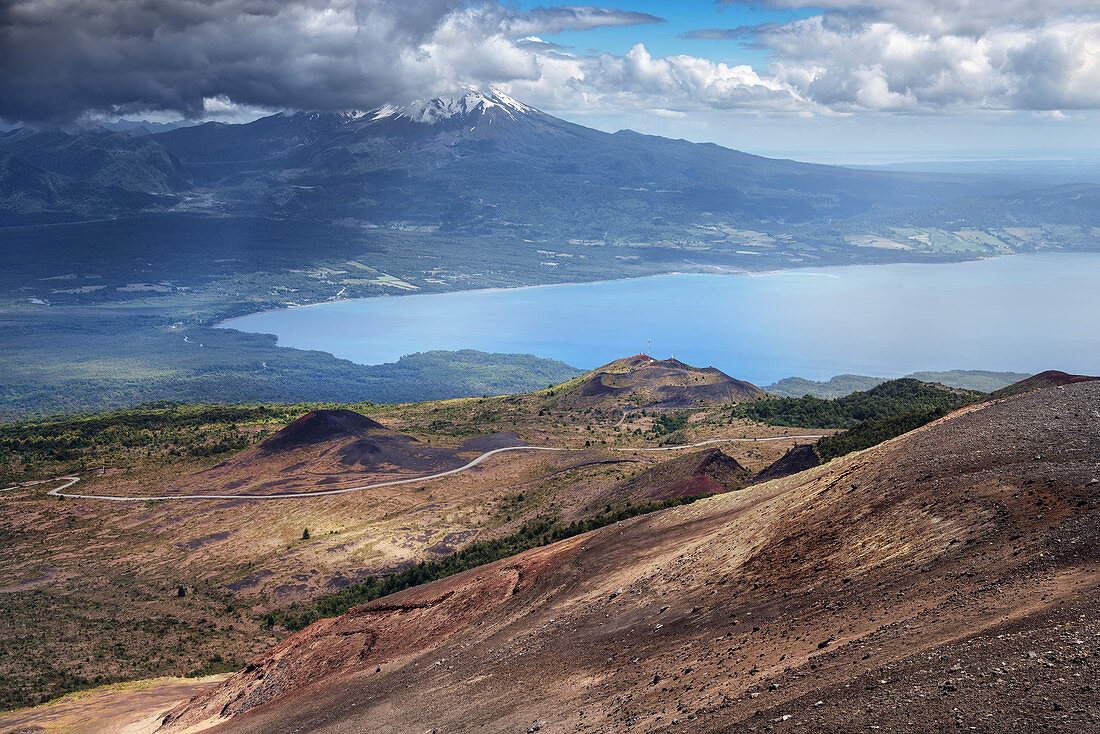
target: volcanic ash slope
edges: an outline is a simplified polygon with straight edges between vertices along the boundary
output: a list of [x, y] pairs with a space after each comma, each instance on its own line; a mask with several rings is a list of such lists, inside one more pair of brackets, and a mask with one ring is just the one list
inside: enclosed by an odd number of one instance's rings
[[628, 521], [363, 605], [336, 619], [322, 621], [284, 641], [218, 688], [178, 707], [167, 716], [161, 731], [308, 732], [512, 731], [680, 731], [859, 731], [1026, 730], [1097, 731], [1100, 701], [1094, 681], [1100, 670], [1100, 565], [1100, 381], [1041, 390], [962, 411], [885, 444], [782, 479]]

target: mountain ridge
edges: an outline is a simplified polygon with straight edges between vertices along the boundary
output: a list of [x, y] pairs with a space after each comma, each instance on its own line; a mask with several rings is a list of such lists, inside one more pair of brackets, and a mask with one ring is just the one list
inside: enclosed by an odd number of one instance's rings
[[[562, 185], [603, 186], [608, 205], [619, 208], [638, 198], [658, 207], [661, 216], [687, 221], [676, 212], [686, 206], [693, 214], [710, 210], [742, 222], [799, 222], [826, 217], [843, 218], [869, 212], [875, 204], [899, 206], [973, 193], [966, 177], [865, 171], [762, 157], [712, 144], [669, 139], [626, 130], [608, 134], [557, 118], [494, 90], [470, 91], [452, 98], [438, 98], [400, 107], [388, 105], [369, 111], [283, 112], [242, 124], [208, 123], [142, 135], [128, 145], [163, 149], [177, 164], [170, 180], [153, 170], [162, 164], [150, 160], [133, 169], [134, 185], [149, 194], [211, 188], [224, 207], [257, 206], [266, 198], [234, 179], [248, 171], [254, 186], [267, 178], [262, 172], [282, 172], [262, 185], [268, 196], [287, 198], [275, 209], [300, 215], [323, 216], [336, 207], [348, 215], [363, 214], [362, 204], [395, 217], [434, 222], [448, 209], [430, 208], [419, 217], [393, 199], [377, 197], [388, 185], [382, 173], [421, 187], [435, 180], [452, 207], [465, 196], [449, 190], [443, 172], [453, 167], [464, 183], [498, 206], [508, 206], [501, 190], [479, 188], [478, 178], [461, 163], [472, 155], [490, 176], [508, 176], [515, 196], [532, 196], [534, 191], [514, 174], [520, 171], [560, 198]], [[0, 147], [45, 162], [57, 160], [44, 136], [60, 134], [23, 129], [0, 137]], [[90, 139], [129, 135], [102, 130], [69, 135], [53, 145], [71, 147]], [[371, 192], [365, 197], [340, 192], [350, 186]], [[330, 178], [323, 196], [316, 196], [320, 176]], [[295, 186], [315, 190], [308, 197]], [[187, 171], [189, 188], [178, 167]], [[493, 213], [482, 206], [483, 217]]]

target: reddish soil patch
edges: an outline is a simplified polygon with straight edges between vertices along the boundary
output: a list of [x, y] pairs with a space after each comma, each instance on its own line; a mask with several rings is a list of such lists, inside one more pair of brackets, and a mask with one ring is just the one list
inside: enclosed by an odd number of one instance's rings
[[673, 498], [718, 493], [740, 488], [747, 484], [752, 474], [739, 463], [717, 448], [698, 451], [654, 466], [611, 490], [602, 500], [611, 502], [622, 501], [658, 501]]

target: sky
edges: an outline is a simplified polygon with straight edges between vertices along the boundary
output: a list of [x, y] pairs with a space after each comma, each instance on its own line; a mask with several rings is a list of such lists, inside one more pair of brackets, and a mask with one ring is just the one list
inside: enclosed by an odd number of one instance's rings
[[496, 89], [565, 119], [610, 131], [627, 128], [647, 133], [711, 142], [765, 155], [826, 162], [874, 163], [917, 160], [1048, 159], [1100, 160], [1100, 0], [682, 0], [623, 0], [612, 5], [451, 0], [0, 0], [0, 121], [11, 124], [64, 124], [82, 120], [130, 118], [246, 120], [285, 109], [365, 109], [455, 94], [464, 88]]

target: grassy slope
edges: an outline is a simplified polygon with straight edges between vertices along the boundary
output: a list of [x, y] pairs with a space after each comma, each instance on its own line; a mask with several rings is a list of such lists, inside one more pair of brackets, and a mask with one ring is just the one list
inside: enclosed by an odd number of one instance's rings
[[[121, 505], [47, 498], [42, 485], [0, 494], [0, 550], [15, 560], [0, 576], [0, 632], [10, 643], [0, 652], [1, 708], [22, 705], [107, 681], [217, 669], [242, 663], [286, 633], [284, 628], [264, 629], [265, 615], [288, 607], [271, 593], [303, 573], [321, 579], [312, 595], [418, 559], [441, 562], [393, 581], [400, 585], [612, 520], [658, 507], [644, 502], [608, 507], [592, 498], [643, 471], [666, 455], [611, 452], [610, 447], [642, 444], [661, 437], [661, 428], [653, 416], [635, 416], [619, 427], [619, 417], [566, 411], [556, 407], [559, 395], [580, 382], [575, 379], [525, 395], [396, 405], [316, 403], [256, 406], [202, 406], [165, 403], [106, 413], [0, 424], [0, 484], [76, 473], [85, 478], [80, 487], [97, 494], [109, 486], [143, 492], [194, 476], [219, 463], [312, 408], [349, 407], [434, 445], [455, 445], [469, 436], [515, 430], [533, 444], [574, 447], [581, 452], [509, 457], [472, 474], [392, 491], [289, 504], [177, 503], [146, 502]], [[718, 408], [698, 411], [676, 434], [689, 441], [721, 435], [768, 435], [769, 428], [734, 420]], [[778, 443], [732, 445], [746, 466], [760, 469], [783, 453]], [[474, 538], [483, 545], [450, 559], [425, 549], [455, 535], [451, 549], [462, 549]], [[368, 584], [327, 603], [328, 608], [385, 590]], [[44, 634], [36, 619], [55, 609], [61, 634]], [[227, 587], [251, 579], [268, 579], [264, 588], [228, 593]], [[320, 608], [306, 604], [289, 613], [289, 619]], [[312, 538], [300, 539], [306, 526]]]
[[[0, 675], [8, 692], [0, 706], [18, 705], [110, 680], [218, 669], [239, 663], [292, 628], [380, 595], [662, 505], [644, 502], [607, 507], [591, 498], [671, 456], [612, 452], [609, 448], [667, 441], [687, 442], [720, 436], [756, 436], [782, 433], [732, 415], [729, 408], [710, 408], [665, 415], [635, 415], [619, 426], [620, 416], [564, 410], [557, 401], [582, 381], [577, 378], [529, 394], [402, 405], [320, 404], [241, 406], [154, 405], [111, 413], [0, 424], [0, 474], [9, 481], [80, 473], [89, 487], [128, 486], [140, 491], [216, 464], [309, 410], [321, 407], [350, 407], [434, 445], [454, 443], [472, 435], [515, 430], [532, 443], [576, 447], [584, 453], [514, 458], [475, 477], [408, 488], [407, 499], [389, 492], [385, 502], [352, 494], [338, 501], [281, 506], [189, 505], [138, 503], [124, 508], [44, 498], [41, 489], [31, 488], [6, 494], [0, 507], [6, 517], [0, 547], [23, 560], [2, 582], [14, 587], [0, 597], [9, 652], [0, 655]], [[876, 416], [831, 439], [841, 447], [889, 438], [881, 430], [907, 426], [913, 411], [930, 400], [954, 404], [967, 396], [909, 381], [890, 384], [843, 404], [845, 415]], [[322, 592], [290, 606], [261, 592], [226, 593], [227, 585], [272, 574], [267, 589], [290, 582], [307, 568], [313, 576], [345, 572], [345, 592]], [[348, 556], [355, 544], [385, 542], [432, 544], [462, 529], [474, 529], [453, 555], [413, 553], [424, 564], [402, 565], [382, 551], [395, 575], [378, 574], [378, 555]], [[729, 445], [754, 472], [782, 455], [782, 446], [750, 443]], [[44, 609], [55, 609], [65, 628], [60, 636], [41, 635], [33, 621]], [[821, 414], [836, 420], [835, 404]], [[45, 668], [32, 663], [43, 658], [55, 661]], [[76, 559], [80, 570], [74, 577], [69, 560]]]

